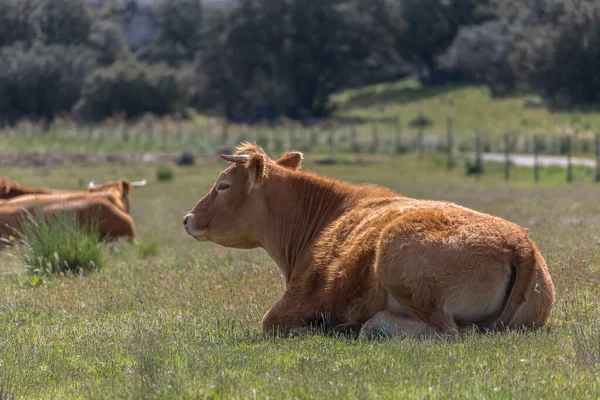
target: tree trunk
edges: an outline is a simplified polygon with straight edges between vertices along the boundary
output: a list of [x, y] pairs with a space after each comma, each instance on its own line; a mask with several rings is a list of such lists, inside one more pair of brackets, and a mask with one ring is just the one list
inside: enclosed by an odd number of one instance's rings
[[443, 80], [441, 76], [440, 71], [437, 65], [434, 55], [430, 54], [422, 56], [423, 66], [427, 75], [425, 77], [421, 76], [421, 81], [427, 84], [434, 85], [441, 84]]

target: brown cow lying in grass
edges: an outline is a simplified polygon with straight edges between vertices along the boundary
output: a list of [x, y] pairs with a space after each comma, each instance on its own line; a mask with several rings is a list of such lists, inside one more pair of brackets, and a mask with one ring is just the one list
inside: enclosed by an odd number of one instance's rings
[[19, 182], [9, 182], [4, 178], [0, 178], [0, 199], [12, 199], [12, 198], [28, 194], [49, 194], [54, 193], [57, 191], [48, 188], [42, 187], [25, 187], [21, 186]]
[[[105, 240], [115, 239], [122, 236], [128, 237], [133, 242], [135, 238], [135, 227], [133, 219], [129, 216], [130, 206], [128, 194], [133, 186], [144, 186], [146, 182], [131, 182], [125, 178], [115, 182], [109, 182], [102, 185], [95, 185], [91, 181], [88, 191], [53, 191], [52, 193], [20, 195], [9, 200], [0, 200], [0, 237], [13, 236], [20, 236], [22, 217], [25, 212], [34, 213], [40, 211], [49, 216], [53, 215], [58, 211], [64, 211], [69, 210], [77, 213], [81, 222], [92, 218], [97, 220], [101, 237]], [[33, 190], [31, 187], [24, 190]]]
[[34, 216], [41, 212], [45, 217], [50, 219], [60, 212], [75, 212], [82, 227], [91, 220], [96, 221], [101, 240], [112, 240], [127, 236], [130, 242], [134, 242], [136, 234], [134, 221], [128, 214], [104, 198], [97, 197], [93, 198], [65, 201], [56, 201], [47, 203], [32, 201], [28, 203], [19, 202], [18, 206], [9, 201], [0, 201], [0, 237], [6, 238], [10, 236], [21, 237], [22, 224], [28, 214]]
[[9, 182], [4, 179], [0, 179], [0, 199], [13, 199], [14, 202], [21, 201], [26, 203], [30, 202], [33, 197], [41, 204], [45, 204], [55, 201], [64, 201], [79, 200], [87, 198], [91, 196], [104, 198], [124, 211], [128, 213], [130, 210], [129, 193], [132, 187], [138, 187], [146, 185], [146, 181], [135, 182], [131, 182], [127, 179], [121, 179], [115, 182], [107, 182], [101, 185], [97, 185], [92, 181], [89, 185], [87, 191], [79, 191], [59, 190], [40, 187], [25, 187], [16, 182]]
[[244, 144], [231, 156], [221, 156], [232, 164], [221, 173], [213, 187], [184, 218], [185, 231], [199, 241], [210, 241], [232, 248], [264, 248], [281, 269], [285, 278], [285, 291], [282, 298], [263, 316], [262, 325], [265, 332], [306, 332], [315, 322], [339, 329], [361, 327], [367, 338], [377, 333], [418, 335], [456, 333], [475, 327], [493, 330], [508, 328], [537, 327], [545, 325], [555, 300], [554, 286], [543, 258], [524, 228], [500, 218], [473, 211], [451, 203], [419, 200], [403, 197], [387, 189], [369, 185], [355, 185], [300, 171], [302, 153], [290, 152], [274, 162], [256, 145]]

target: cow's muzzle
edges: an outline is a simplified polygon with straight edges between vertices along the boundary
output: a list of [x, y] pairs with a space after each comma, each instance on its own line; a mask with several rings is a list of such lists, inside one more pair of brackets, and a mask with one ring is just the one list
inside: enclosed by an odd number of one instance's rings
[[206, 229], [200, 229], [202, 230], [197, 229], [194, 225], [194, 221], [195, 217], [193, 213], [187, 213], [183, 219], [184, 227], [187, 233], [196, 239], [202, 241], [207, 240], [203, 237], [206, 232]]

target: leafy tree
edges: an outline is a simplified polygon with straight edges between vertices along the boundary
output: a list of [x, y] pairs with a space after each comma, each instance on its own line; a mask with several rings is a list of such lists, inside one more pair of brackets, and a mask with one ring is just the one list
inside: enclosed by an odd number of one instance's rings
[[328, 111], [328, 102], [330, 94], [344, 85], [352, 74], [359, 70], [371, 54], [374, 43], [360, 33], [368, 26], [360, 17], [358, 1], [344, 2], [333, 0], [324, 0], [317, 2], [307, 2], [300, 0], [241, 0], [231, 12], [220, 12], [208, 20], [206, 46], [198, 62], [198, 70], [210, 93], [218, 93], [226, 115], [230, 119], [254, 120], [284, 115], [296, 118], [325, 115]]
[[421, 69], [421, 80], [433, 83], [437, 83], [443, 80], [438, 64], [437, 59], [449, 47], [461, 26], [479, 23], [491, 17], [489, 13], [481, 12], [483, 6], [488, 2], [484, 0], [387, 0], [386, 14], [380, 16], [379, 23], [385, 25], [394, 42], [394, 48], [404, 59], [414, 61]]
[[153, 13], [156, 23], [156, 35], [154, 41], [140, 50], [138, 55], [140, 59], [153, 62], [163, 61], [175, 66], [184, 61], [192, 61], [202, 44], [203, 26], [203, 9], [201, 0], [160, 0], [153, 6]]
[[92, 25], [92, 17], [88, 3], [84, 0], [24, 0], [34, 4], [33, 11], [30, 15], [30, 19], [36, 34], [36, 39], [47, 44], [54, 44], [77, 45], [86, 43], [90, 33]]
[[458, 72], [461, 78], [467, 81], [487, 84], [491, 88], [492, 94], [497, 96], [507, 94], [515, 90], [516, 86], [516, 75], [510, 62], [510, 56], [514, 51], [516, 42], [522, 36], [524, 27], [519, 21], [510, 22], [505, 20], [498, 19], [485, 22], [480, 25], [462, 27], [447, 52], [443, 58], [443, 64], [445, 68]]
[[528, 14], [531, 22], [518, 43], [511, 59], [513, 68], [525, 88], [539, 94], [555, 107], [563, 107], [600, 101], [600, 72], [598, 68], [600, 57], [600, 3], [593, 0], [548, 0], [543, 2], [536, 0], [522, 11]]
[[0, 47], [7, 46], [17, 42], [23, 42], [30, 43], [35, 37], [35, 33], [32, 22], [29, 17], [33, 13], [34, 6], [33, 2], [28, 0], [0, 0]]
[[29, 48], [19, 45], [5, 47], [0, 49], [0, 116], [12, 124], [21, 118], [30, 118], [36, 120], [43, 120], [47, 128], [57, 114], [70, 112], [71, 108], [79, 98], [81, 87], [88, 72], [95, 68], [95, 56], [85, 47], [54, 45], [45, 46], [37, 43]]
[[147, 65], [130, 59], [117, 62], [108, 67], [98, 69], [88, 76], [82, 89], [81, 98], [75, 108], [76, 113], [84, 119], [96, 121], [118, 114], [125, 113], [128, 118], [134, 118], [146, 113], [162, 115], [174, 112], [182, 108], [186, 100], [186, 91], [183, 83], [175, 71], [164, 65]]
[[99, 20], [94, 23], [91, 30], [89, 38], [89, 46], [98, 52], [99, 54], [98, 62], [102, 65], [108, 65], [113, 63], [122, 55], [127, 52], [126, 44], [123, 35], [122, 28], [113, 22], [104, 20]]

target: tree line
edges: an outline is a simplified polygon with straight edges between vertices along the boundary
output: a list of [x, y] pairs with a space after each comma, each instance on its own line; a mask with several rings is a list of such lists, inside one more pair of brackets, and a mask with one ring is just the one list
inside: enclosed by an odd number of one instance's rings
[[215, 111], [234, 121], [252, 122], [283, 117], [302, 119], [325, 117], [332, 112], [331, 94], [344, 88], [414, 75], [426, 86], [457, 82], [486, 84], [496, 96], [518, 93], [538, 93], [550, 107], [570, 108], [600, 101], [600, 2], [589, 0], [241, 0], [204, 3], [200, 0], [157, 0], [153, 2], [81, 0], [0, 0], [0, 124], [12, 124], [23, 118], [43, 121], [47, 127], [58, 114], [70, 114], [82, 121], [98, 121], [118, 114], [132, 119], [147, 113], [163, 115], [191, 108]]

